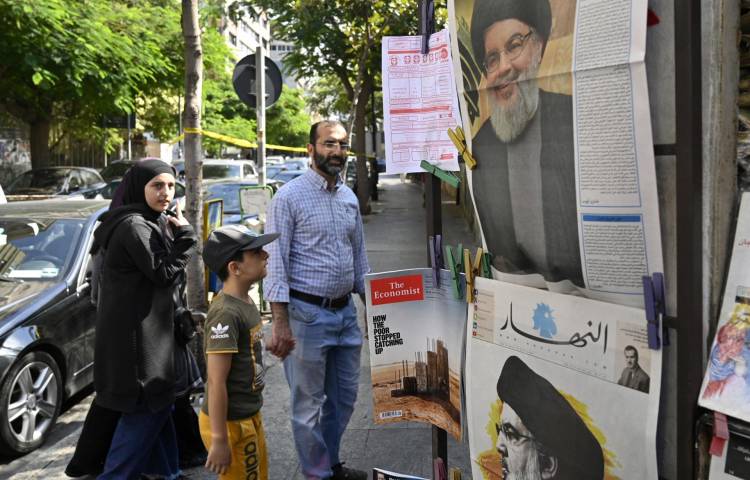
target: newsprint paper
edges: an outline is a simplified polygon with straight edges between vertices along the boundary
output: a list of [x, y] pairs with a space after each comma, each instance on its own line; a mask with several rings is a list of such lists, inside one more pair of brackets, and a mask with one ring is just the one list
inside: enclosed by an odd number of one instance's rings
[[699, 399], [699, 405], [745, 421], [750, 421], [750, 322], [750, 193], [743, 193], [737, 223], [734, 243], [716, 335], [711, 349]]
[[663, 271], [653, 144], [644, 58], [646, 38], [647, 0], [449, 0], [449, 17], [454, 68], [464, 132], [477, 165], [467, 175], [486, 250], [492, 253], [495, 279], [566, 293], [582, 292], [586, 297], [643, 308], [642, 276]]
[[643, 310], [486, 279], [479, 277], [476, 281], [477, 297], [469, 312], [466, 370], [466, 405], [473, 478], [488, 480], [515, 478], [569, 478], [598, 480], [607, 479], [657, 479], [656, 432], [661, 376], [661, 352], [648, 349], [646, 320]]
[[449, 432], [457, 439], [461, 440], [461, 375], [467, 308], [466, 301], [453, 298], [449, 271], [440, 271], [441, 279], [439, 288], [434, 285], [432, 269], [424, 268], [366, 275], [366, 293], [371, 373], [374, 409], [373, 416], [375, 423], [387, 423], [401, 421], [418, 421], [433, 424]]
[[709, 480], [750, 480], [750, 438], [730, 432], [730, 436], [727, 442], [725, 442], [724, 449], [721, 456], [711, 456], [709, 474]]

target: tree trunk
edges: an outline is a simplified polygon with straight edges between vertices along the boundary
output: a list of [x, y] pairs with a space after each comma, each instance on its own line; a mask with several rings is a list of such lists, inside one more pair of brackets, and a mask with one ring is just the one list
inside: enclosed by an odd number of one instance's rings
[[[185, 129], [201, 129], [201, 111], [203, 64], [198, 7], [198, 0], [182, 0], [182, 25], [184, 41], [185, 75], [185, 107], [183, 113], [183, 124]], [[185, 133], [184, 140], [186, 195], [186, 218], [194, 228], [198, 238], [198, 252], [202, 251], [203, 244], [202, 171], [202, 146], [201, 135], [197, 133]], [[190, 259], [187, 270], [187, 288], [188, 304], [190, 308], [203, 311], [207, 311], [205, 284], [204, 267], [200, 253], [196, 253]]]
[[356, 103], [354, 126], [355, 138], [354, 149], [357, 154], [357, 195], [360, 207], [360, 211], [363, 215], [370, 213], [370, 207], [369, 203], [370, 195], [370, 184], [368, 176], [367, 166], [365, 129], [366, 121], [367, 106], [371, 88], [371, 81], [365, 80], [359, 92], [359, 96]]
[[49, 139], [51, 124], [50, 118], [37, 118], [33, 121], [29, 122], [30, 130], [30, 153], [32, 165], [34, 169], [45, 167], [50, 164], [50, 154]]

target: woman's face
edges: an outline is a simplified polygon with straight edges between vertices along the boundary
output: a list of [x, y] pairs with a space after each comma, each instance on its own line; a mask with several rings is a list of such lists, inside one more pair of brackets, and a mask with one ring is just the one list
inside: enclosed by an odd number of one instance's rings
[[147, 205], [153, 210], [158, 212], [162, 212], [166, 210], [174, 197], [175, 189], [175, 180], [174, 176], [168, 173], [162, 173], [152, 178], [145, 186], [145, 197]]

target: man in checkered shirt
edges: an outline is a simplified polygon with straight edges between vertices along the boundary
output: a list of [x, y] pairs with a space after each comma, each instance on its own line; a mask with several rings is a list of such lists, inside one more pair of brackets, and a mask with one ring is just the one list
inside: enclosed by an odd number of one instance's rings
[[366, 472], [343, 467], [339, 457], [340, 440], [352, 414], [357, 393], [362, 337], [351, 292], [359, 294], [364, 301], [364, 276], [369, 270], [366, 256], [362, 221], [356, 196], [342, 181], [339, 175], [345, 167], [348, 148], [347, 132], [339, 122], [323, 121], [312, 125], [307, 149], [312, 161], [312, 168], [282, 187], [273, 198], [268, 214], [265, 231], [281, 233], [280, 240], [271, 244], [268, 275], [264, 281], [264, 297], [272, 303], [273, 333], [267, 349], [284, 360], [284, 370], [291, 392], [292, 428], [302, 471], [307, 479], [367, 479]]

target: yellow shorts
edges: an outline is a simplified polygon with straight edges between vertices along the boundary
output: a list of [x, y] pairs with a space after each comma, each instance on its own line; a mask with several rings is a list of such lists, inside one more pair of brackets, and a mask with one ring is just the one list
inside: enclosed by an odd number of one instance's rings
[[[227, 428], [229, 445], [232, 453], [232, 461], [226, 473], [217, 477], [221, 480], [268, 480], [268, 467], [264, 434], [261, 416], [259, 412], [249, 418], [226, 422]], [[211, 443], [211, 430], [209, 417], [201, 411], [199, 417], [200, 432], [204, 444], [210, 451]]]

